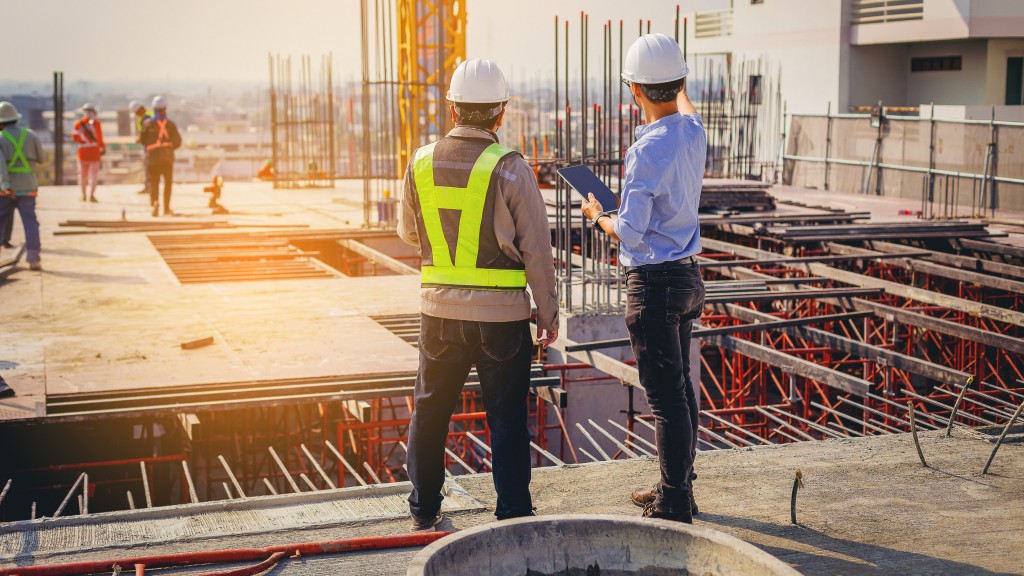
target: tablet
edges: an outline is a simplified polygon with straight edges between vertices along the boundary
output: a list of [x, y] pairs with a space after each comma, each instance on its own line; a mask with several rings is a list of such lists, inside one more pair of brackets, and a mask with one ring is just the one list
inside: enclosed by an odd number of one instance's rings
[[618, 197], [598, 177], [587, 165], [576, 165], [558, 169], [559, 176], [585, 199], [589, 193], [593, 193], [595, 197], [600, 203], [604, 211], [613, 212], [618, 211]]

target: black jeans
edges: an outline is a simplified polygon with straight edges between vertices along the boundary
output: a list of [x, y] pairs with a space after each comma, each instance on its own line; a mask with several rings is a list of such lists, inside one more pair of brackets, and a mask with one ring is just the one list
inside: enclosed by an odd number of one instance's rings
[[174, 168], [173, 161], [169, 162], [154, 162], [151, 160], [146, 164], [147, 178], [147, 187], [149, 192], [151, 205], [159, 203], [159, 187], [161, 176], [163, 179], [164, 184], [163, 195], [163, 207], [164, 211], [170, 210], [170, 202], [173, 185], [173, 174]]
[[433, 517], [440, 509], [443, 497], [440, 491], [443, 485], [445, 449], [450, 421], [471, 368], [475, 364], [478, 372], [491, 440], [494, 485], [497, 493], [496, 516], [501, 519], [532, 514], [532, 502], [529, 490], [531, 468], [526, 399], [529, 391], [532, 344], [528, 320], [509, 322], [481, 322], [454, 320], [421, 315], [420, 360], [414, 396], [415, 404], [409, 431], [408, 473], [413, 486], [409, 501], [411, 514], [422, 518]]
[[660, 459], [661, 479], [655, 504], [660, 512], [679, 513], [689, 510], [690, 477], [697, 444], [698, 413], [694, 385], [691, 381], [689, 351], [692, 333], [692, 321], [700, 316], [704, 305], [705, 291], [698, 265], [687, 260], [628, 268], [626, 322], [641, 381], [656, 424], [656, 442]]

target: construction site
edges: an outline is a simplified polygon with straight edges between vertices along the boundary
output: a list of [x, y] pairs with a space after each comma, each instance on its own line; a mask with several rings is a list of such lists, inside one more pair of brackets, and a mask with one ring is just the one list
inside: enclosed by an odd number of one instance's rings
[[[534, 169], [547, 208], [560, 310], [558, 339], [546, 348], [534, 342], [528, 409], [535, 521], [551, 517], [573, 532], [541, 554], [543, 532], [483, 541], [487, 559], [465, 560], [459, 570], [430, 563], [450, 536], [487, 536], [496, 515], [491, 431], [477, 373], [470, 372], [449, 427], [445, 449], [444, 520], [431, 532], [410, 532], [409, 432], [419, 365], [421, 254], [397, 235], [404, 179], [418, 148], [442, 138], [454, 125], [444, 98], [456, 66], [465, 60], [477, 0], [363, 0], [351, 9], [361, 24], [360, 81], [345, 85], [333, 76], [337, 55], [264, 54], [273, 176], [263, 180], [175, 184], [175, 216], [153, 217], [136, 184], [102, 185], [102, 203], [77, 203], [78, 186], [41, 186], [37, 204], [44, 270], [29, 271], [16, 225], [12, 248], [0, 251], [0, 376], [17, 394], [0, 399], [0, 576], [103, 574], [585, 574], [1019, 575], [1024, 569], [1024, 122], [951, 118], [891, 105], [814, 114], [788, 110], [784, 61], [692, 53], [692, 44], [730, 25], [731, 11], [689, 15], [673, 2], [648, 3], [633, 21], [591, 21], [582, 3], [556, 2], [552, 17], [537, 15], [535, 42], [549, 45], [551, 78], [524, 82], [512, 96], [499, 137]], [[619, 519], [641, 522], [629, 492], [660, 477], [655, 427], [624, 321], [628, 294], [617, 242], [581, 216], [579, 195], [556, 171], [582, 163], [616, 194], [623, 190], [625, 155], [644, 119], [621, 77], [625, 48], [651, 30], [675, 38], [692, 70], [687, 90], [708, 135], [699, 224], [705, 301], [688, 354], [698, 406], [694, 531], [650, 553], [631, 532], [610, 536]], [[624, 542], [628, 554], [686, 558], [710, 554], [720, 569], [610, 570], [502, 571], [500, 557], [536, 554], [560, 558], [578, 547], [595, 560]], [[839, 4], [884, 23], [925, 2], [843, 2]]]

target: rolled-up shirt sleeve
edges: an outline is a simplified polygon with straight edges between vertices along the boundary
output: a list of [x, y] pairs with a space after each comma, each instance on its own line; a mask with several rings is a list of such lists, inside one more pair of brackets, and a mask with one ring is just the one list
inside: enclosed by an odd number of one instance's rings
[[658, 158], [641, 150], [630, 150], [625, 159], [625, 177], [622, 187], [622, 199], [618, 215], [613, 224], [614, 230], [621, 242], [631, 249], [637, 249], [650, 224], [654, 199], [661, 176]]

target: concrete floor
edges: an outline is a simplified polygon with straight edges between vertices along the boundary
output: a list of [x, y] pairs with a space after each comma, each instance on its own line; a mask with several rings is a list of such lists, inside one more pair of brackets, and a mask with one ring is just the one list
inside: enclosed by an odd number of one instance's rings
[[[5, 337], [0, 340], [0, 374], [19, 393], [15, 398], [0, 400], [0, 421], [44, 416], [46, 394], [146, 387], [321, 376], [348, 376], [387, 372], [414, 372], [418, 358], [415, 349], [368, 317], [374, 315], [417, 313], [418, 277], [393, 276], [196, 284], [180, 284], [144, 233], [124, 233], [54, 236], [60, 222], [72, 219], [119, 220], [123, 210], [129, 220], [152, 221], [147, 209], [148, 197], [136, 194], [136, 186], [111, 186], [98, 189], [99, 204], [81, 203], [75, 187], [45, 188], [40, 192], [38, 214], [41, 222], [44, 272], [19, 270], [2, 283]], [[241, 225], [300, 225], [323, 229], [358, 228], [363, 212], [353, 205], [361, 198], [361, 183], [342, 183], [334, 190], [275, 190], [267, 183], [227, 183], [221, 202], [232, 210], [232, 215], [210, 217], [201, 185], [176, 185], [173, 205], [180, 215], [158, 219], [171, 222], [222, 220]], [[213, 336], [216, 344], [196, 350], [182, 350], [179, 343]], [[15, 230], [15, 242], [21, 242], [20, 220]], [[260, 228], [227, 229], [228, 233]]]
[[[923, 434], [922, 445], [931, 468], [921, 467], [911, 438], [908, 434], [703, 453], [698, 457], [696, 495], [702, 511], [696, 523], [739, 537], [788, 562], [805, 575], [992, 575], [1024, 574], [1024, 550], [1020, 537], [1024, 529], [1024, 444], [1004, 444], [987, 476], [979, 474], [993, 445], [972, 430], [957, 430], [948, 440], [940, 431]], [[397, 515], [311, 527], [301, 514], [281, 517], [273, 527], [239, 529], [225, 533], [196, 533], [190, 538], [166, 542], [126, 537], [115, 545], [91, 550], [87, 537], [66, 550], [46, 549], [38, 536], [21, 543], [13, 555], [0, 556], [0, 567], [67, 561], [71, 551], [75, 561], [340, 539], [408, 532], [409, 518]], [[640, 512], [627, 500], [630, 489], [656, 479], [657, 463], [647, 458], [535, 470], [532, 489], [538, 514], [591, 513], [636, 515]], [[416, 549], [306, 558], [283, 562], [268, 574], [306, 575], [325, 574], [401, 575]], [[440, 527], [449, 531], [491, 521], [495, 497], [489, 475], [459, 476], [454, 480], [468, 493]], [[89, 523], [89, 533], [99, 534], [153, 511], [93, 515]], [[69, 520], [14, 524], [0, 530], [4, 538], [18, 537], [9, 531], [69, 530], [60, 524]], [[798, 527], [789, 523], [789, 502], [794, 473], [800, 469], [806, 485], [798, 494]], [[171, 525], [188, 517], [186, 507], [165, 518], [150, 520]], [[272, 508], [282, 505], [269, 498], [250, 501], [250, 508]], [[203, 522], [216, 524], [218, 515], [237, 513], [205, 510]], [[209, 566], [202, 570], [167, 570], [173, 574], [211, 572]], [[323, 493], [308, 498], [323, 500]]]

